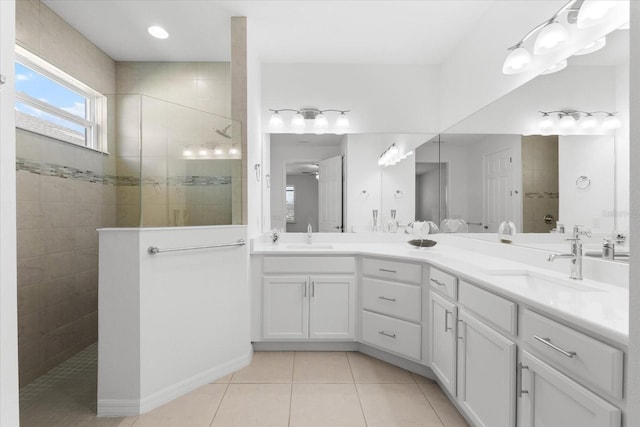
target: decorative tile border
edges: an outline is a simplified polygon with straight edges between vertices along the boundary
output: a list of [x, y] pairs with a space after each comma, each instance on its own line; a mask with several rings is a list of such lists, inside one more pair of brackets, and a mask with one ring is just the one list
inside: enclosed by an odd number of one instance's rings
[[[73, 168], [46, 162], [16, 158], [16, 171], [23, 171], [44, 176], [48, 176], [94, 183], [101, 183], [106, 185], [125, 186], [141, 186], [141, 181], [139, 177], [131, 176], [118, 176]], [[165, 180], [165, 184], [171, 186], [208, 186], [229, 185], [233, 182], [231, 176], [177, 176], [168, 178], [152, 177], [145, 177], [142, 181], [142, 185], [159, 185], [161, 180]]]
[[531, 192], [533, 193], [525, 193], [525, 198], [538, 199], [558, 199], [559, 197], [559, 193], [557, 192], [547, 192], [535, 193]]

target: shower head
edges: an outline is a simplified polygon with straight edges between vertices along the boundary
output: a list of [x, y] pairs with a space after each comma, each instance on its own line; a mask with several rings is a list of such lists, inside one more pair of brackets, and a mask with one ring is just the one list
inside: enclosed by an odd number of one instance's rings
[[227, 132], [231, 127], [233, 125], [229, 124], [222, 130], [215, 128], [214, 129], [218, 134], [228, 139], [231, 139], [231, 135], [228, 133]]

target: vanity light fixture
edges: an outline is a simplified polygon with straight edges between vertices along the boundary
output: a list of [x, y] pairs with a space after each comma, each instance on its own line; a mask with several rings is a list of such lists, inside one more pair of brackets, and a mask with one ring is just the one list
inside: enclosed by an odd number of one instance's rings
[[559, 62], [548, 68], [540, 74], [545, 75], [550, 74], [561, 71], [567, 67], [567, 61], [566, 59]]
[[239, 152], [238, 148], [234, 145], [232, 145], [229, 150], [229, 154], [233, 156], [234, 156], [240, 153]]
[[[543, 134], [550, 134], [556, 126], [562, 132], [570, 132], [574, 130], [579, 126], [581, 130], [587, 130], [598, 131], [596, 130], [609, 131], [614, 130], [622, 126], [621, 120], [613, 113], [602, 111], [596, 111], [592, 112], [572, 110], [556, 110], [547, 112], [539, 111], [541, 115], [538, 121], [538, 127]], [[595, 115], [606, 115], [601, 124]]]
[[348, 116], [346, 115], [350, 110], [329, 109], [321, 110], [315, 108], [288, 109], [269, 109], [272, 113], [269, 123], [270, 131], [275, 132], [284, 130], [284, 119], [280, 113], [285, 111], [294, 113], [290, 123], [290, 129], [296, 133], [304, 133], [307, 127], [306, 120], [313, 120], [313, 131], [317, 134], [323, 134], [330, 130], [329, 118], [323, 113], [330, 112], [335, 112], [339, 113], [335, 122], [335, 133], [341, 134], [348, 130], [349, 124]]
[[[518, 74], [531, 68], [535, 60], [541, 56], [553, 51], [565, 44], [570, 42], [573, 35], [581, 29], [598, 24], [605, 17], [611, 14], [608, 12], [625, 2], [609, 0], [599, 1], [571, 0], [566, 3], [550, 18], [532, 29], [516, 44], [508, 48], [509, 53], [503, 64], [503, 74]], [[594, 52], [602, 48], [606, 43], [606, 39], [603, 37], [582, 48], [576, 55], [581, 55]], [[534, 56], [524, 45], [534, 34], [537, 34], [533, 48]], [[559, 71], [558, 64], [548, 68], [542, 74]]]
[[198, 151], [198, 153], [200, 156], [204, 156], [208, 155], [208, 150], [204, 147], [200, 147]]
[[155, 25], [148, 27], [147, 32], [152, 36], [159, 39], [166, 39], [169, 37], [169, 33], [163, 28], [159, 26]]
[[219, 147], [215, 147], [213, 150], [213, 154], [217, 156], [219, 156], [223, 154], [223, 150]]
[[397, 146], [394, 143], [386, 149], [380, 156], [378, 161], [378, 165], [384, 167], [394, 165], [398, 163], [408, 157], [414, 154], [412, 150], [404, 154], [401, 154]]

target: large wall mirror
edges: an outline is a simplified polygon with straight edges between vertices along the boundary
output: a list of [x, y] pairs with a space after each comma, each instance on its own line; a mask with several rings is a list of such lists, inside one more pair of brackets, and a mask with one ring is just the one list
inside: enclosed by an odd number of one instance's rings
[[[495, 232], [500, 221], [512, 220], [520, 233], [549, 233], [560, 221], [568, 230], [574, 225], [581, 225], [595, 233], [628, 233], [629, 167], [629, 125], [628, 120], [629, 98], [629, 30], [617, 30], [607, 36], [607, 47], [590, 55], [571, 57], [564, 71], [540, 76], [476, 113], [439, 136], [441, 181], [445, 195], [440, 198], [440, 207], [447, 217], [467, 220], [470, 233]], [[580, 118], [572, 129], [542, 131], [539, 127], [541, 112], [572, 110], [615, 113], [623, 125], [614, 131], [597, 128], [583, 129]], [[416, 163], [421, 164], [422, 147], [417, 149]], [[605, 113], [593, 114], [600, 120], [606, 117]], [[556, 122], [561, 116], [554, 112], [551, 116]], [[428, 145], [423, 152], [434, 151]]]

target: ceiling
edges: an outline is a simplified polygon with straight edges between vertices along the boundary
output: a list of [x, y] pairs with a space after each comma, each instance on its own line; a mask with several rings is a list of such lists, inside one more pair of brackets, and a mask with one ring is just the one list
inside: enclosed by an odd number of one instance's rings
[[[492, 5], [501, 1], [473, 0], [332, 0], [235, 0], [227, 1], [205, 0], [42, 0], [47, 5], [116, 61], [230, 61], [230, 17], [235, 16], [247, 16], [250, 41], [257, 49], [260, 60], [267, 63], [439, 64]], [[161, 25], [171, 34], [167, 40], [158, 40], [149, 36], [145, 30], [151, 25]]]

